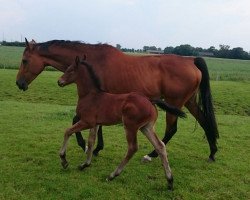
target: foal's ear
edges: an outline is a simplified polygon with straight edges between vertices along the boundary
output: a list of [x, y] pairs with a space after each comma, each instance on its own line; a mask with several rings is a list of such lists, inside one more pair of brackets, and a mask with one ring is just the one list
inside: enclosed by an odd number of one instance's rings
[[82, 58], [82, 61], [86, 60], [86, 55], [84, 54]]
[[80, 62], [79, 56], [76, 56], [75, 61], [75, 65], [76, 63], [75, 68], [77, 68]]

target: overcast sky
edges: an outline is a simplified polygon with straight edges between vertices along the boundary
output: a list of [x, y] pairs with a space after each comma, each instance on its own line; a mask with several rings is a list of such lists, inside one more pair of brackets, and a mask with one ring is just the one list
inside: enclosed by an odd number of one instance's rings
[[183, 44], [189, 44], [195, 47], [209, 48], [210, 46], [214, 46], [218, 49], [220, 44], [228, 45], [232, 48], [237, 47], [243, 47], [245, 51], [250, 51], [250, 0], [0, 0], [0, 40], [4, 39], [8, 41], [19, 41], [25, 37], [29, 40], [34, 39], [38, 42], [42, 42], [54, 39], [79, 40], [89, 43], [108, 43], [112, 45], [120, 44], [123, 47], [140, 49], [144, 46], [155, 46], [163, 48], [167, 46], [177, 46]]

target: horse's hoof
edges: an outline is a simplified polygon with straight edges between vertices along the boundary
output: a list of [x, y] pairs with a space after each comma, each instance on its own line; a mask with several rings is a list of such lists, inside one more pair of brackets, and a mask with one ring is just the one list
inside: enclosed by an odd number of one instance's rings
[[211, 163], [215, 162], [215, 158], [213, 157], [209, 157], [207, 161], [210, 163]]
[[215, 161], [215, 160], [210, 158], [206, 161], [209, 163], [214, 163]]
[[146, 155], [142, 158], [142, 162], [145, 163], [153, 161], [152, 160], [152, 158], [150, 156]]

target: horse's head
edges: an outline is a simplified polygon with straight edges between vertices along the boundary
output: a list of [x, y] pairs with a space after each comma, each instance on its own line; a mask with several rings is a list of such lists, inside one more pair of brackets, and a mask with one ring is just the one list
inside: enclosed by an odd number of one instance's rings
[[30, 42], [29, 43], [25, 37], [26, 45], [26, 47], [23, 54], [22, 59], [18, 73], [16, 79], [16, 83], [19, 88], [19, 89], [24, 91], [28, 89], [28, 85], [42, 72], [45, 66], [45, 64], [42, 60], [37, 53], [35, 49], [36, 45], [36, 42], [33, 40]]
[[80, 64], [80, 59], [77, 55], [75, 59], [75, 60], [67, 69], [64, 73], [59, 79], [58, 81], [58, 85], [61, 87], [63, 87], [72, 83], [76, 81], [78, 73], [77, 71]]

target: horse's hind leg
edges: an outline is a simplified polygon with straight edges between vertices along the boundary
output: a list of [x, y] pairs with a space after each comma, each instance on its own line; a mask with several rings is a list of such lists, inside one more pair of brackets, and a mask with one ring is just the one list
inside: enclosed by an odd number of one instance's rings
[[102, 150], [104, 147], [103, 137], [102, 130], [102, 126], [99, 126], [98, 132], [97, 135], [97, 145], [94, 151], [93, 152], [93, 153], [96, 157], [101, 149]]
[[[86, 147], [86, 143], [82, 136], [81, 132], [76, 132], [75, 135], [76, 133], [76, 137], [78, 145], [82, 148], [85, 153]], [[77, 115], [73, 118], [73, 122], [72, 125], [76, 124], [80, 119]]]
[[137, 137], [137, 129], [136, 131], [128, 130], [126, 128], [126, 137], [128, 144], [128, 148], [127, 153], [125, 157], [115, 170], [108, 176], [106, 180], [108, 181], [112, 180], [116, 177], [121, 173], [125, 166], [133, 156], [136, 152], [138, 150]]
[[159, 139], [155, 133], [153, 127], [153, 123], [151, 124], [149, 124], [142, 128], [141, 129], [141, 130], [151, 143], [154, 147], [156, 151], [160, 157], [161, 160], [163, 165], [165, 174], [168, 184], [168, 189], [171, 190], [173, 189], [173, 178], [169, 164], [167, 156], [167, 152], [165, 146], [163, 142], [159, 140]]
[[94, 128], [90, 129], [88, 141], [88, 144], [87, 157], [86, 161], [78, 167], [81, 171], [82, 170], [87, 167], [90, 166], [92, 158], [94, 146], [95, 141], [96, 137], [96, 134], [98, 130], [98, 126], [97, 126]]
[[209, 161], [215, 161], [215, 154], [217, 151], [216, 139], [215, 141], [213, 141], [209, 140], [209, 131], [210, 131], [206, 125], [206, 121], [203, 113], [199, 107], [196, 101], [195, 102], [195, 98], [191, 98], [185, 105], [190, 112], [195, 118], [203, 129], [205, 133], [209, 144], [210, 150]]
[[[175, 116], [170, 114], [166, 114], [166, 125], [167, 125], [164, 137], [162, 140], [162, 142], [166, 145], [168, 142], [173, 136], [177, 131], [177, 119], [179, 119]], [[152, 156], [153, 157], [157, 157], [158, 155], [156, 151], [157, 150], [153, 150], [152, 152], [145, 156], [143, 157], [144, 161], [151, 161]]]

